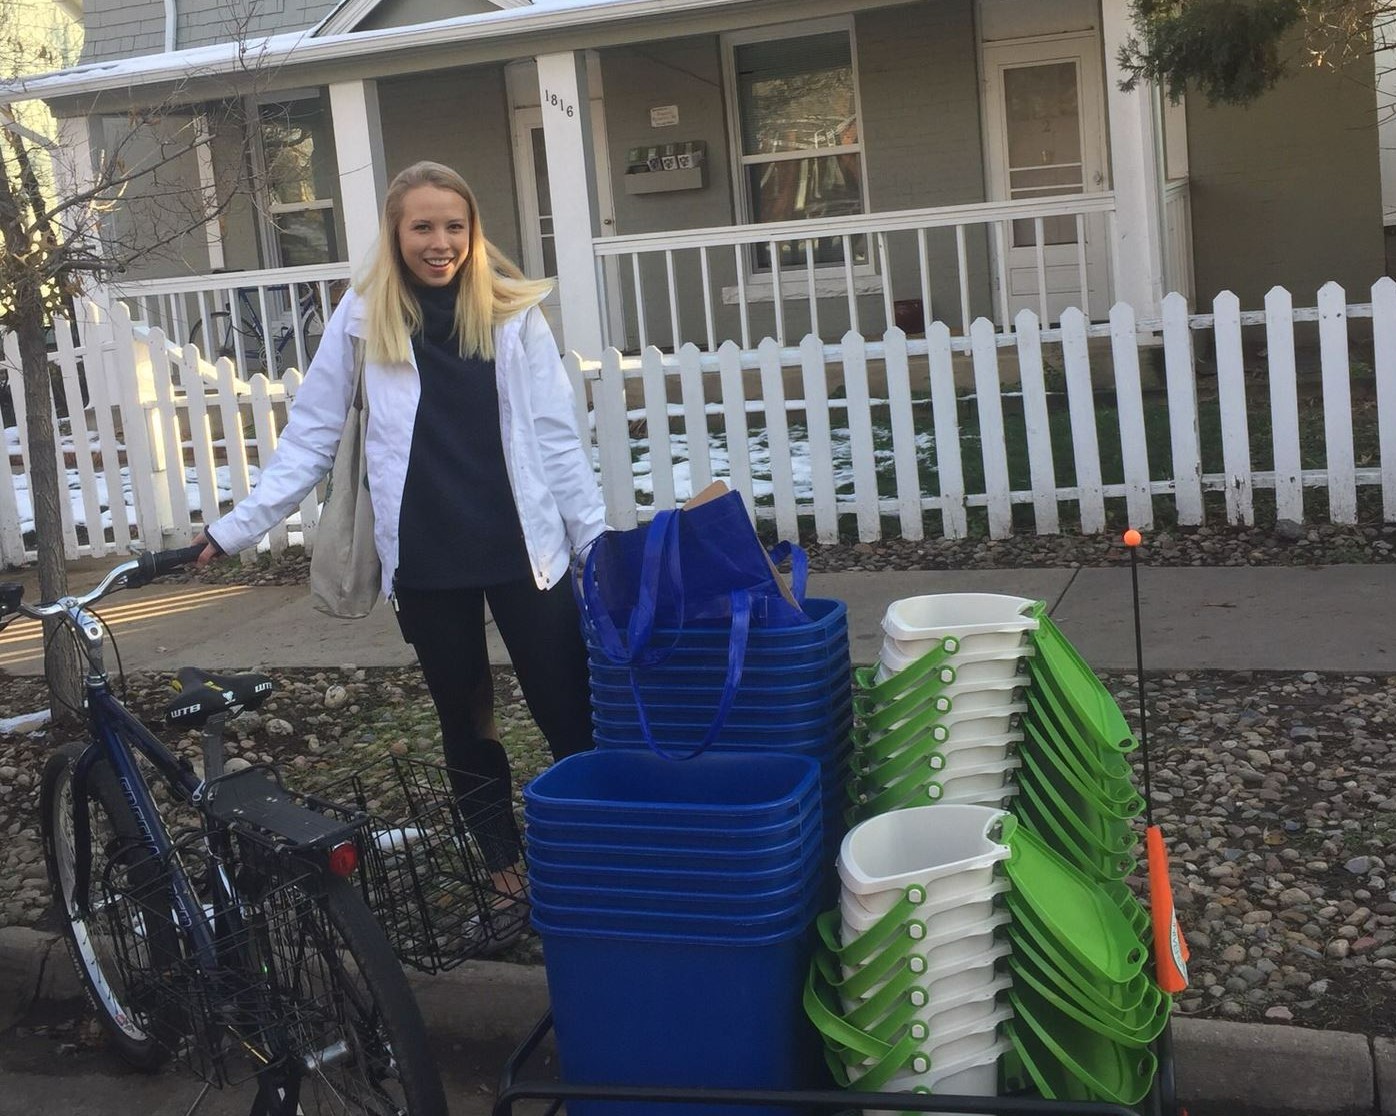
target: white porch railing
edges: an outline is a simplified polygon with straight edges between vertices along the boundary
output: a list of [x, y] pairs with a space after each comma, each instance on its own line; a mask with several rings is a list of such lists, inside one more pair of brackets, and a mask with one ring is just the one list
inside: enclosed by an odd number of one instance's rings
[[1195, 290], [1189, 179], [1183, 178], [1166, 183], [1163, 196], [1164, 216], [1164, 253], [1165, 289], [1180, 292], [1192, 306]]
[[[623, 348], [636, 339], [641, 349], [655, 343], [673, 352], [689, 341], [714, 352], [723, 337], [739, 338], [744, 350], [765, 334], [782, 345], [807, 333], [876, 332], [898, 324], [898, 302], [915, 301], [921, 321], [945, 320], [967, 334], [975, 317], [987, 317], [1008, 333], [1024, 296], [1011, 292], [1006, 277], [1014, 265], [1031, 273], [1034, 289], [1027, 299], [1042, 321], [1051, 321], [1063, 297], [1091, 317], [1091, 262], [1098, 253], [1101, 275], [1114, 238], [1115, 200], [1111, 192], [1029, 201], [998, 202], [774, 223], [739, 225], [598, 238], [594, 241], [599, 286], [608, 310], [621, 312], [625, 336], [614, 336], [604, 313], [606, 345]], [[1070, 222], [1075, 243], [1047, 245], [1046, 222]], [[1032, 244], [1015, 249], [1015, 226]], [[1097, 290], [1099, 311], [1109, 302], [1105, 292]]]
[[[594, 453], [612, 525], [629, 526], [690, 496], [715, 476], [726, 477], [756, 515], [788, 538], [810, 523], [820, 541], [832, 542], [851, 527], [866, 542], [888, 535], [961, 537], [981, 528], [993, 536], [1152, 525], [1156, 516], [1190, 526], [1210, 517], [1241, 525], [1257, 520], [1257, 493], [1266, 493], [1262, 516], [1354, 523], [1364, 492], [1379, 498], [1381, 518], [1396, 523], [1396, 281], [1385, 277], [1372, 287], [1372, 302], [1350, 306], [1336, 283], [1321, 289], [1316, 308], [1293, 310], [1289, 293], [1276, 287], [1261, 310], [1243, 312], [1232, 294], [1218, 296], [1209, 315], [1191, 315], [1181, 294], [1167, 297], [1160, 321], [1137, 321], [1128, 305], [1114, 306], [1107, 324], [1091, 325], [1078, 309], [1044, 329], [1031, 309], [1020, 311], [1010, 334], [979, 318], [964, 338], [933, 322], [924, 339], [847, 333], [834, 345], [810, 334], [793, 347], [769, 337], [750, 350], [729, 341], [710, 354], [686, 344], [675, 357], [652, 347], [633, 359], [610, 350], [599, 363], [568, 356], [582, 427]], [[240, 380], [228, 359], [211, 366], [114, 307], [110, 317], [86, 303], [76, 343], [60, 323], [54, 410], [62, 416], [61, 462], [72, 498], [63, 504], [63, 536], [69, 557], [185, 543], [207, 518], [249, 492], [293, 405], [300, 374]], [[0, 390], [10, 483], [0, 483], [0, 564], [20, 564], [34, 558], [25, 411], [13, 337], [4, 342], [10, 382]], [[271, 533], [270, 547], [313, 542], [319, 503], [312, 491], [294, 520]], [[1259, 377], [1243, 361], [1243, 333], [1263, 333], [1268, 365]], [[1371, 380], [1354, 378], [1350, 346], [1372, 342]], [[1140, 352], [1160, 350], [1163, 366], [1158, 386], [1147, 391]], [[1199, 369], [1193, 340], [1210, 333], [1215, 366]], [[1295, 337], [1318, 343], [1314, 367], [1303, 366]]]
[[230, 357], [237, 368], [278, 374], [290, 368], [306, 369], [328, 316], [350, 275], [347, 262], [304, 267], [234, 272], [115, 283], [109, 288], [114, 297], [126, 300], [134, 320], [159, 329], [175, 344], [194, 343], [207, 358]]

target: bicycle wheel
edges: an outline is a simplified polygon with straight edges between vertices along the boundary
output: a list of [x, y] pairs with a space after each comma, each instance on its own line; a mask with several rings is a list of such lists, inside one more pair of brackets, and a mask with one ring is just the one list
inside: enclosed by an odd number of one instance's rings
[[330, 878], [282, 883], [263, 899], [254, 949], [258, 985], [268, 993], [267, 1005], [275, 1015], [261, 1033], [273, 1076], [285, 1094], [286, 1111], [309, 1115], [322, 1113], [409, 1116], [446, 1116], [444, 1088], [428, 1047], [426, 1029], [403, 972], [373, 915], [347, 881]]
[[[209, 330], [212, 339], [207, 346], [204, 342], [203, 319], [196, 321], [190, 331], [189, 342], [198, 345], [205, 359], [214, 360], [225, 357], [236, 360], [237, 354], [237, 343], [231, 316], [227, 311], [213, 311], [208, 314]], [[262, 365], [262, 336], [252, 323], [242, 322], [236, 329], [236, 333], [241, 337], [243, 356], [249, 367]]]
[[152, 978], [179, 956], [178, 935], [174, 922], [155, 913], [168, 907], [165, 870], [142, 842], [137, 822], [106, 759], [97, 759], [87, 778], [91, 860], [87, 911], [80, 910], [75, 896], [76, 848], [73, 814], [73, 769], [86, 748], [78, 743], [56, 749], [44, 768], [40, 798], [41, 830], [49, 878], [60, 909], [65, 942], [101, 1024], [119, 1055], [136, 1068], [152, 1072], [166, 1060], [167, 1049], [155, 1036], [161, 1032], [150, 1007], [142, 1007], [141, 978]]

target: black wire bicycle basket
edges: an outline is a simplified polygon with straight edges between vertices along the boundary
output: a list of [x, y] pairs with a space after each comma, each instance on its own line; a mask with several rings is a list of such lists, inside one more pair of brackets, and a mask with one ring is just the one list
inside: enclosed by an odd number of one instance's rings
[[357, 881], [366, 902], [380, 922], [400, 962], [429, 974], [449, 969], [466, 960], [494, 952], [516, 939], [527, 923], [528, 911], [520, 838], [506, 796], [491, 794], [492, 782], [419, 758], [389, 756], [371, 763], [305, 797], [306, 804], [345, 819], [365, 813], [371, 820], [358, 834], [359, 862]]
[[[137, 847], [117, 851], [93, 884], [92, 906], [109, 940], [119, 987], [109, 990], [123, 1009], [119, 1021], [134, 1035], [154, 1039], [179, 1064], [214, 1086], [238, 1084], [283, 1059], [316, 1060], [347, 1041], [337, 986], [339, 960], [325, 910], [318, 901], [320, 873], [308, 866], [300, 867], [252, 835], [236, 832], [222, 856], [210, 853], [205, 833], [193, 829], [179, 835], [169, 859], [162, 863]], [[209, 864], [235, 884], [236, 900], [196, 896], [199, 912], [181, 912], [176, 905], [169, 868], [176, 862], [186, 866]], [[201, 957], [188, 924], [201, 917], [211, 931], [212, 943]], [[201, 891], [207, 890], [199, 880], [190, 880]]]

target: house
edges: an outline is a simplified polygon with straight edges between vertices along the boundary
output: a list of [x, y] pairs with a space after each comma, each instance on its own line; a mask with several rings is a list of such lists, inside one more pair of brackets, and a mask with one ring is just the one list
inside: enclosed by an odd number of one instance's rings
[[809, 330], [832, 342], [851, 329], [873, 334], [896, 322], [914, 333], [933, 317], [962, 332], [980, 315], [1007, 329], [1023, 307], [1052, 322], [1070, 305], [1099, 320], [1118, 299], [1153, 318], [1166, 291], [1178, 290], [1204, 305], [1224, 287], [1253, 307], [1277, 283], [1303, 298], [1330, 278], [1359, 293], [1384, 272], [1383, 221], [1371, 60], [1344, 73], [1301, 72], [1246, 110], [1168, 103], [1151, 88], [1122, 92], [1117, 54], [1131, 31], [1127, 0], [347, 0], [297, 0], [247, 7], [211, 0], [86, 0], [83, 64], [30, 84], [62, 120], [79, 178], [133, 108], [164, 104], [155, 132], [181, 114], [212, 129], [212, 144], [131, 187], [125, 220], [181, 183], [190, 194], [254, 167], [266, 188], [180, 241], [174, 258], [147, 261], [115, 287], [177, 340], [209, 340], [212, 313], [225, 313], [239, 344], [303, 343], [310, 329], [288, 293], [346, 278], [369, 254], [386, 181], [409, 162], [428, 157], [458, 167], [478, 192], [489, 235], [530, 273], [560, 280], [547, 308], [567, 347], [584, 355], [693, 342], [709, 352], [730, 338], [748, 350], [767, 335], [793, 345]]

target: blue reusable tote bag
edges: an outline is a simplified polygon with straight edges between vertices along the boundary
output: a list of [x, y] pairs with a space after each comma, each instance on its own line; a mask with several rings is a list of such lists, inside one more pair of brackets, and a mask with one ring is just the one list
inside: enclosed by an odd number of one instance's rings
[[[759, 540], [739, 494], [731, 491], [678, 510], [660, 510], [650, 523], [629, 531], [604, 532], [577, 560], [574, 583], [588, 647], [614, 665], [628, 667], [642, 733], [653, 750], [672, 759], [688, 759], [706, 750], [721, 731], [739, 689], [750, 627], [793, 627], [811, 622], [802, 609], [809, 565], [802, 549], [784, 541], [768, 552]], [[659, 663], [684, 643], [684, 631], [700, 628], [709, 635], [715, 627], [728, 630], [725, 680], [715, 716], [700, 742], [684, 755], [667, 751], [653, 737], [640, 689], [639, 673]], [[791, 563], [791, 584], [787, 589], [776, 566], [788, 557]], [[656, 629], [666, 630], [663, 644], [655, 644]]]

